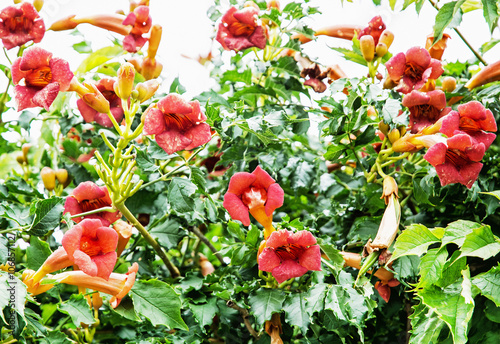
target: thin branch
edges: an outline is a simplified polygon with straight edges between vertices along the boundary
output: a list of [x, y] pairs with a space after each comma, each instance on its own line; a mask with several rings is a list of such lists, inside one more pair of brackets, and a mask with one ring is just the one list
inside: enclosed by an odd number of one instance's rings
[[203, 233], [196, 227], [188, 227], [188, 230], [196, 235], [213, 253], [223, 266], [227, 265], [224, 261], [222, 256], [218, 251]]
[[250, 334], [257, 340], [259, 339], [259, 336], [252, 326], [248, 318], [249, 318], [249, 314], [248, 310], [240, 307], [235, 303], [230, 300], [226, 303], [228, 307], [229, 307], [239, 311], [243, 319], [245, 325]]

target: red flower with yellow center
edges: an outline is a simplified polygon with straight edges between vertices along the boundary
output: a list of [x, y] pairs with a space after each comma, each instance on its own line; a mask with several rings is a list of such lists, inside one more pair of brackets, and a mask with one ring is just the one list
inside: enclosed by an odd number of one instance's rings
[[265, 48], [267, 40], [266, 34], [264, 28], [260, 25], [257, 24], [258, 9], [254, 6], [250, 6], [238, 11], [235, 7], [231, 7], [223, 17], [218, 29], [216, 40], [222, 45], [225, 50], [233, 50], [238, 51], [253, 47], [256, 47], [261, 49]]
[[295, 233], [286, 230], [274, 231], [265, 242], [265, 246], [262, 251], [258, 256], [259, 270], [264, 271], [271, 272], [279, 284], [291, 278], [300, 277], [310, 270], [321, 271], [321, 254], [319, 245], [316, 244], [316, 240], [310, 232], [305, 230], [299, 231]]
[[[79, 184], [73, 191], [72, 195], [68, 196], [66, 199], [64, 207], [64, 213], [68, 212], [72, 215], [75, 215], [98, 209], [105, 207], [110, 207], [112, 203], [108, 190], [105, 186], [101, 187], [90, 181], [87, 181]], [[121, 213], [117, 211], [115, 212], [106, 212], [104, 211], [99, 213], [83, 216], [86, 218], [99, 219], [102, 223], [103, 226], [108, 226], [112, 223], [121, 218]], [[76, 217], [72, 219], [78, 223], [82, 221], [82, 217]]]
[[411, 133], [417, 133], [426, 127], [430, 126], [436, 122], [440, 118], [446, 115], [451, 109], [446, 107], [446, 97], [444, 92], [440, 90], [426, 92], [422, 92], [415, 90], [403, 97], [402, 105], [408, 107], [410, 111], [410, 121]]
[[39, 106], [44, 108], [48, 111], [50, 106], [60, 91], [64, 92], [68, 90], [73, 76], [68, 63], [61, 59], [52, 57], [52, 53], [38, 47], [32, 47], [25, 50], [22, 57], [15, 60], [12, 66], [12, 81], [16, 85], [14, 90], [18, 107], [18, 111], [25, 109]]
[[389, 78], [394, 82], [399, 84], [396, 88], [397, 91], [403, 93], [410, 93], [413, 89], [418, 90], [422, 88], [426, 83], [428, 79], [437, 79], [444, 71], [440, 61], [432, 58], [427, 50], [419, 47], [412, 47], [406, 53], [400, 53], [392, 57], [385, 65], [386, 66]]
[[0, 37], [5, 48], [7, 49], [11, 49], [17, 46], [21, 46], [30, 41], [38, 44], [42, 39], [45, 32], [45, 25], [35, 8], [30, 2], [23, 2], [22, 3], [14, 6], [9, 6], [3, 9], [0, 13]]

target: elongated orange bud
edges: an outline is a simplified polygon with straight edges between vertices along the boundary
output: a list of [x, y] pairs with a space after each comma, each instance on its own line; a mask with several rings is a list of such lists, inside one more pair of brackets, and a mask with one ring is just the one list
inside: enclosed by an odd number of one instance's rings
[[360, 38], [360, 48], [364, 59], [369, 62], [373, 60], [375, 51], [375, 46], [373, 37], [370, 35], [365, 35]]
[[379, 43], [383, 43], [386, 45], [387, 49], [389, 49], [393, 42], [394, 38], [394, 34], [390, 31], [386, 29], [386, 30], [383, 31], [379, 39]]
[[122, 23], [125, 18], [125, 16], [117, 14], [107, 14], [103, 15], [95, 15], [87, 17], [81, 18], [75, 18], [75, 14], [61, 20], [54, 22], [49, 29], [53, 31], [58, 31], [74, 29], [79, 24], [87, 23], [97, 27], [105, 29], [125, 36], [129, 34], [131, 30], [130, 26], [123, 25]]
[[[349, 252], [345, 252], [343, 251], [339, 253], [341, 253], [344, 259], [344, 265], [347, 266], [355, 268], [359, 270], [361, 267], [361, 260], [362, 258], [360, 254]], [[379, 268], [375, 273], [374, 275], [378, 278], [383, 281], [388, 281], [394, 278], [394, 274], [384, 268]]]
[[148, 57], [151, 59], [155, 59], [156, 54], [161, 40], [162, 32], [162, 28], [160, 25], [156, 24], [152, 26], [150, 36], [148, 48]]
[[117, 72], [118, 79], [113, 86], [115, 92], [118, 97], [124, 100], [128, 99], [133, 89], [134, 84], [135, 70], [134, 66], [130, 63], [126, 62], [121, 65]]
[[379, 130], [386, 136], [387, 136], [389, 132], [390, 126], [383, 121], [380, 121], [378, 125]]
[[470, 90], [483, 85], [487, 84], [491, 82], [498, 81], [500, 80], [500, 60], [485, 67], [479, 72], [473, 76], [465, 86]]
[[91, 107], [95, 110], [100, 113], [108, 113], [110, 110], [110, 106], [108, 101], [97, 88], [94, 84], [84, 84], [87, 88], [92, 90], [92, 92], [87, 93], [82, 96], [82, 99]]
[[46, 167], [43, 167], [40, 173], [41, 178], [45, 188], [50, 191], [52, 191], [55, 187], [55, 177], [56, 179], [55, 173], [50, 167], [44, 166]]
[[315, 31], [315, 36], [324, 35], [331, 37], [339, 38], [348, 40], [352, 40], [355, 35], [355, 33], [361, 31], [363, 27], [352, 25], [336, 25], [334, 26], [330, 26], [319, 29]]
[[34, 0], [33, 3], [33, 5], [38, 12], [40, 12], [44, 4], [44, 0]]
[[26, 161], [28, 160], [28, 154], [29, 150], [31, 147], [31, 145], [29, 144], [23, 144], [22, 149], [23, 156]]

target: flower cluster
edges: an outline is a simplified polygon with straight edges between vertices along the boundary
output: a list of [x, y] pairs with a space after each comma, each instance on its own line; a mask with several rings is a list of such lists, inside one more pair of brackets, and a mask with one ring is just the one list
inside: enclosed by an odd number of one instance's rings
[[45, 33], [45, 25], [34, 6], [28, 2], [23, 2], [14, 6], [9, 6], [0, 11], [0, 38], [3, 44], [6, 49], [11, 49], [15, 47], [21, 46], [30, 41], [37, 43], [41, 41]]

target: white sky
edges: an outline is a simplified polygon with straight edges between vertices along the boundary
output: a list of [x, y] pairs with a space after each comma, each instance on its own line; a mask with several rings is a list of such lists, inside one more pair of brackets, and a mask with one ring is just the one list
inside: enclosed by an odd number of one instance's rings
[[[205, 55], [212, 49], [215, 54], [220, 46], [217, 42], [212, 43], [215, 27], [206, 14], [207, 10], [213, 2], [208, 0], [150, 0], [150, 6], [153, 23], [163, 26], [163, 36], [157, 58], [162, 62], [164, 67], [162, 75], [166, 80], [164, 84], [166, 88], [177, 75], [191, 96], [209, 89], [213, 84], [208, 76], [208, 71], [195, 61], [182, 57], [181, 54], [190, 56]], [[323, 14], [314, 16], [306, 23], [315, 30], [328, 25], [351, 24], [366, 26], [369, 20], [376, 15], [381, 15], [388, 29], [394, 32], [395, 39], [390, 51], [394, 54], [408, 49], [413, 46], [424, 46], [426, 37], [432, 30], [436, 11], [426, 1], [419, 17], [417, 16], [413, 4], [403, 12], [390, 10], [387, 0], [382, 0], [382, 6], [376, 7], [371, 0], [356, 0], [352, 2], [336, 0], [313, 0], [308, 4], [319, 7]], [[53, 22], [72, 14], [83, 16], [95, 14], [113, 13], [118, 10], [123, 10], [128, 13], [129, 0], [46, 0], [41, 13], [47, 28]], [[346, 61], [328, 47], [350, 47], [350, 42], [336, 38], [320, 37], [317, 42], [307, 43], [306, 54], [326, 65], [339, 64], [349, 76], [358, 76], [366, 74], [366, 70], [353, 63]], [[75, 70], [86, 55], [79, 54], [72, 50], [71, 45], [79, 42], [82, 38], [69, 35], [68, 32], [47, 32], [40, 46], [53, 52], [55, 56], [66, 59]], [[491, 38], [488, 29], [480, 10], [464, 14], [462, 23], [459, 28], [476, 49]], [[471, 53], [454, 31], [448, 31], [452, 37], [442, 58], [449, 61], [464, 60], [473, 57]], [[109, 45], [111, 34], [83, 23], [78, 27], [92, 43], [93, 50]], [[489, 52], [484, 56], [490, 64], [498, 59], [500, 47]], [[0, 89], [4, 90], [6, 78], [0, 75]], [[1, 8], [13, 2], [5, 0], [0, 0]], [[6, 58], [0, 53], [0, 63], [6, 64]], [[9, 52], [11, 59], [15, 58], [13, 50]], [[498, 39], [499, 34], [497, 27], [494, 33]]]

